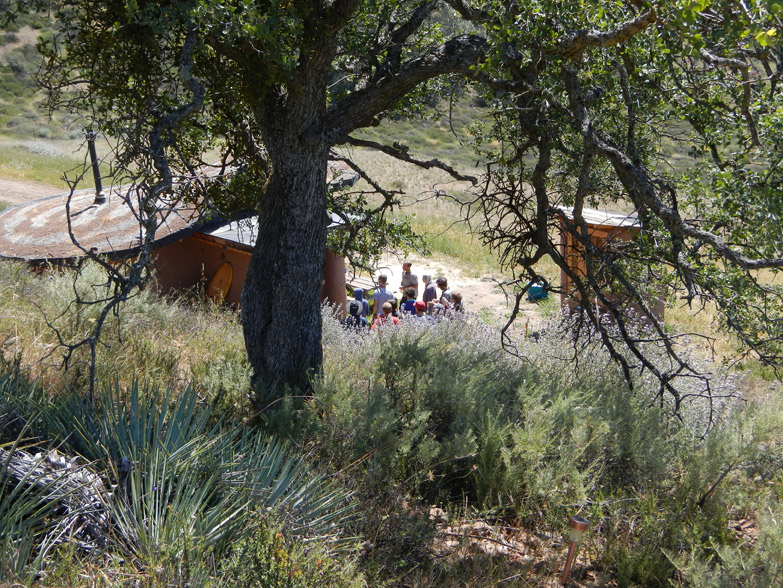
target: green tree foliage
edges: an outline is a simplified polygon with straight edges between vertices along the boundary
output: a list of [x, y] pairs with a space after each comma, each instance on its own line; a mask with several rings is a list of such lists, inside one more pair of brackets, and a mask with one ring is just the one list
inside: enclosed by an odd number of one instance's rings
[[[437, 90], [439, 77], [469, 70], [478, 60], [484, 43], [481, 37], [455, 34], [446, 40], [430, 17], [440, 2], [363, 2], [356, 0], [329, 2], [172, 2], [63, 0], [56, 5], [62, 29], [51, 42], [42, 46], [48, 65], [42, 79], [52, 109], [66, 109], [84, 117], [84, 127], [100, 128], [115, 141], [116, 183], [131, 186], [131, 193], [142, 200], [139, 220], [150, 237], [165, 214], [160, 208], [176, 190], [197, 198], [214, 197], [219, 207], [249, 207], [260, 214], [259, 236], [243, 294], [243, 324], [258, 395], [275, 394], [278, 385], [306, 386], [310, 373], [319, 371], [322, 359], [319, 295], [321, 270], [327, 239], [328, 208], [350, 221], [350, 229], [331, 243], [342, 251], [358, 251], [357, 259], [365, 264], [386, 240], [415, 244], [408, 225], [385, 221], [384, 213], [399, 204], [398, 192], [384, 189], [348, 158], [332, 152], [333, 145], [351, 143], [353, 130], [377, 123], [380, 115], [416, 112], [424, 97]], [[371, 205], [360, 192], [347, 202], [326, 193], [327, 160], [339, 159], [360, 174], [379, 195]], [[438, 161], [409, 161], [459, 174]], [[114, 276], [122, 286], [130, 281], [125, 276]], [[215, 149], [220, 153], [218, 167], [213, 167]], [[18, 9], [30, 2], [14, 2]]]
[[[780, 243], [781, 171], [779, 150], [782, 112], [778, 78], [781, 71], [780, 6], [779, 2], [683, 1], [675, 2], [534, 2], [494, 5], [486, 30], [490, 49], [479, 74], [494, 112], [493, 121], [478, 131], [478, 148], [493, 161], [486, 184], [469, 211], [480, 224], [485, 242], [497, 248], [506, 267], [516, 275], [520, 302], [528, 281], [539, 281], [534, 263], [549, 255], [572, 280], [579, 319], [590, 324], [624, 370], [627, 381], [634, 367], [649, 371], [661, 381], [661, 393], [671, 393], [679, 403], [678, 376], [696, 376], [654, 311], [658, 300], [682, 300], [696, 311], [710, 304], [718, 308], [720, 322], [763, 362], [778, 367], [781, 359], [781, 288], [770, 279], [783, 267]], [[583, 213], [585, 207], [631, 210], [641, 222], [641, 237], [631, 242], [592, 243]], [[584, 273], [570, 268], [557, 240], [562, 228], [571, 233], [584, 251]], [[640, 342], [654, 340], [667, 351], [665, 362], [655, 362], [642, 352]], [[676, 153], [692, 154], [684, 166], [674, 161]], [[647, 328], [633, 332], [640, 315]]]
[[[282, 384], [302, 387], [322, 362], [318, 295], [326, 232], [325, 167], [335, 145], [374, 147], [411, 164], [439, 167], [459, 179], [472, 180], [441, 162], [419, 159], [404, 145], [382, 145], [351, 134], [388, 116], [418, 112], [448, 75], [472, 82], [492, 110], [492, 121], [477, 130], [478, 149], [492, 162], [469, 212], [519, 285], [517, 310], [527, 282], [539, 280], [534, 264], [548, 255], [570, 276], [579, 315], [622, 367], [627, 382], [636, 367], [654, 375], [679, 406], [678, 378], [698, 376], [654, 312], [658, 300], [683, 298], [690, 306], [716, 305], [722, 325], [738, 335], [744, 347], [774, 367], [781, 360], [781, 290], [761, 271], [783, 267], [779, 243], [781, 98], [778, 89], [781, 67], [780, 3], [768, 0], [582, 1], [539, 0], [528, 2], [449, 0], [354, 0], [269, 2], [192, 0], [177, 2], [63, 0], [58, 3], [63, 30], [45, 49], [50, 106], [74, 109], [117, 139], [117, 160], [129, 180], [154, 199], [186, 184], [201, 193], [204, 153], [215, 147], [223, 153], [218, 173], [235, 168], [262, 221], [243, 297], [243, 326], [260, 404]], [[631, 208], [642, 224], [641, 237], [631, 242], [592, 243], [583, 216], [586, 205]], [[585, 272], [571, 270], [554, 237], [564, 225], [584, 250]], [[360, 194], [351, 202], [332, 199], [333, 208], [359, 214], [359, 226], [371, 224]], [[374, 218], [396, 205], [396, 193], [370, 181], [382, 199]], [[667, 352], [663, 361], [649, 358], [640, 342], [654, 340]], [[337, 246], [362, 248], [373, 242], [356, 230]], [[689, 151], [694, 158], [686, 167], [670, 165], [673, 152]], [[16, 0], [16, 8], [34, 0]]]

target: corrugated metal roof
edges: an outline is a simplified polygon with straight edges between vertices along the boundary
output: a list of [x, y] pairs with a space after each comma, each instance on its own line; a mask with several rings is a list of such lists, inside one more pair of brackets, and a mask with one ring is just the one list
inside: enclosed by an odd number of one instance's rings
[[[201, 233], [239, 245], [245, 246], [247, 248], [252, 248], [255, 244], [258, 233], [258, 216], [252, 216], [247, 218], [232, 221], [215, 227], [212, 225], [201, 229]], [[331, 213], [329, 229], [336, 229], [346, 226], [341, 217], [335, 213]]]
[[[258, 233], [258, 216], [253, 216], [233, 221], [213, 228], [205, 228], [202, 232], [207, 235], [250, 248], [254, 247]], [[353, 186], [359, 179], [359, 174], [349, 169], [345, 163], [329, 161], [328, 175], [331, 179], [329, 183], [330, 188], [337, 190]], [[334, 229], [345, 225], [343, 219], [335, 213], [330, 213], [330, 223], [328, 228]]]
[[[604, 210], [600, 210], [589, 208], [582, 208], [582, 215], [586, 223], [595, 226], [624, 227], [641, 227], [638, 217], [634, 214], [630, 213], [611, 212]], [[573, 208], [563, 208], [558, 209], [569, 219], [573, 219]]]
[[[83, 252], [74, 245], [68, 232], [66, 206], [70, 193], [65, 193], [33, 201], [4, 210], [0, 214], [0, 257], [33, 261], [61, 260], [82, 256]], [[74, 192], [70, 201], [70, 219], [74, 235], [82, 247], [99, 253], [120, 256], [132, 253], [140, 244], [141, 234], [138, 217], [138, 202], [126, 192], [112, 191], [104, 204], [94, 204], [95, 192], [91, 189]], [[155, 242], [159, 244], [191, 231], [200, 216], [194, 205], [182, 203], [172, 207], [160, 200], [158, 208], [158, 226]]]
[[254, 216], [249, 218], [233, 221], [211, 230], [203, 230], [202, 233], [221, 239], [252, 248], [255, 244], [258, 233], [258, 217]]

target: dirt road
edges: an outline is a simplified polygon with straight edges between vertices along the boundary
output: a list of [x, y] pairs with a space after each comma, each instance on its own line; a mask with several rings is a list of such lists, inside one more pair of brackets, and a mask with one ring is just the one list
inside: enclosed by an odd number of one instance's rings
[[56, 187], [45, 183], [22, 180], [17, 180], [0, 177], [0, 202], [13, 205], [22, 203], [42, 197], [54, 195], [64, 191], [62, 187]]

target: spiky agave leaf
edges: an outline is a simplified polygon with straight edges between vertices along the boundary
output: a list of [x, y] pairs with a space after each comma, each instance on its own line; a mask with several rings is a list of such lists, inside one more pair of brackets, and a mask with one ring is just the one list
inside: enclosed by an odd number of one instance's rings
[[146, 558], [161, 556], [180, 557], [186, 549], [192, 557], [201, 558], [219, 546], [218, 551], [247, 526], [247, 522], [242, 516], [248, 509], [251, 500], [245, 492], [225, 492], [221, 479], [221, 467], [207, 472], [203, 466], [204, 460], [215, 447], [226, 442], [226, 435], [220, 434], [216, 439], [199, 434], [170, 454], [162, 443], [136, 451], [137, 458], [127, 473], [121, 474], [115, 497], [107, 506], [115, 522], [115, 541], [128, 552]]
[[342, 528], [356, 515], [355, 505], [348, 494], [326, 476], [310, 473], [304, 460], [287, 458], [284, 445], [279, 441], [266, 438], [263, 433], [243, 431], [230, 448], [234, 453], [233, 457], [224, 461], [229, 466], [224, 479], [234, 487], [246, 489], [252, 497], [254, 504], [273, 511], [278, 523], [282, 524], [289, 533], [302, 539], [322, 538], [334, 542], [350, 541], [352, 537], [341, 537]]
[[250, 510], [261, 509], [295, 536], [338, 539], [341, 527], [354, 515], [349, 495], [323, 477], [309, 475], [303, 460], [289, 459], [282, 443], [241, 426], [212, 421], [209, 408], [200, 405], [195, 391], [191, 387], [177, 397], [171, 390], [163, 393], [134, 384], [125, 394], [117, 385], [98, 398], [94, 411], [75, 398], [56, 409], [50, 405], [43, 422], [54, 437], [64, 438], [72, 449], [104, 470], [116, 488], [104, 506], [112, 518], [115, 544], [128, 554], [146, 558], [179, 557], [186, 549], [193, 558], [220, 554], [230, 542], [253, 531], [256, 517], [249, 515]]

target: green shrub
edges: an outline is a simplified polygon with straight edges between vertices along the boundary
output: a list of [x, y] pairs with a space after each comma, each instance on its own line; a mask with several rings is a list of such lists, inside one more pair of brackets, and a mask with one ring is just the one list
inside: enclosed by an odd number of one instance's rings
[[14, 32], [5, 32], [0, 34], [0, 46], [14, 43], [18, 41], [18, 35]]
[[[334, 468], [348, 468], [367, 503], [416, 497], [425, 504], [439, 503], [449, 509], [465, 507], [499, 513], [524, 527], [559, 534], [568, 517], [581, 512], [594, 523], [585, 549], [598, 554], [599, 565], [613, 574], [620, 586], [666, 586], [677, 573], [671, 554], [699, 553], [734, 543], [727, 526], [728, 517], [755, 511], [757, 491], [782, 469], [780, 412], [771, 404], [761, 411], [733, 400], [733, 379], [713, 380], [714, 398], [693, 395], [680, 406], [679, 418], [672, 418], [670, 399], [658, 397], [659, 388], [642, 374], [631, 393], [600, 347], [591, 343], [575, 351], [569, 336], [557, 323], [545, 326], [536, 340], [518, 341], [519, 360], [501, 351], [494, 332], [471, 321], [447, 321], [425, 328], [409, 325], [363, 336], [343, 332], [327, 317], [325, 321], [325, 378], [292, 430]], [[366, 508], [368, 517], [378, 516], [365, 527], [393, 541], [393, 507], [385, 515]]]
[[683, 553], [667, 549], [667, 554], [678, 573], [673, 586], [699, 588], [771, 588], [780, 586], [783, 579], [783, 527], [781, 523], [783, 507], [778, 496], [767, 495], [758, 502], [759, 511], [749, 519], [741, 519], [753, 534], [742, 536], [731, 542], [712, 538]]
[[[367, 463], [367, 483], [390, 489], [390, 482], [399, 492], [414, 491], [431, 500], [455, 498], [467, 494], [480, 504], [495, 503], [493, 494], [508, 490], [492, 481], [510, 482], [504, 478], [505, 467], [499, 449], [508, 444], [509, 432], [505, 428], [518, 417], [518, 394], [534, 385], [535, 371], [526, 369], [514, 370], [509, 360], [491, 341], [491, 334], [478, 324], [444, 322], [429, 329], [410, 327], [370, 336], [356, 343], [354, 333], [345, 334], [336, 345], [340, 352], [336, 365], [327, 364], [326, 375], [309, 407], [316, 437], [324, 442], [323, 455], [349, 462], [366, 454], [373, 456]], [[477, 335], [483, 339], [483, 345], [474, 345]], [[333, 356], [327, 344], [327, 358]], [[461, 345], [470, 336], [469, 344]]]
[[[265, 431], [284, 433], [293, 451], [313, 456], [321, 471], [330, 471], [362, 500], [362, 517], [339, 519], [373, 546], [362, 563], [375, 584], [415, 568], [426, 578], [455, 580], [432, 560], [431, 541], [436, 531], [425, 506], [440, 504], [453, 516], [499, 517], [505, 523], [559, 538], [570, 515], [581, 514], [593, 522], [583, 549], [594, 566], [621, 586], [774, 586], [780, 569], [778, 517], [783, 496], [783, 413], [779, 401], [736, 402], [732, 380], [713, 379], [713, 399], [691, 395], [672, 419], [672, 405], [646, 373], [635, 374], [634, 391], [630, 393], [605, 353], [593, 343], [578, 348], [558, 323], [546, 324], [535, 339], [517, 341], [517, 358], [501, 349], [496, 331], [473, 320], [445, 321], [426, 327], [407, 324], [373, 333], [345, 332], [328, 312], [323, 314], [324, 377], [315, 381], [312, 399], [285, 397], [264, 420]], [[224, 481], [243, 477], [230, 465], [257, 455], [266, 441], [227, 421], [248, 415], [249, 372], [237, 314], [214, 306], [162, 300], [146, 292], [130, 301], [110, 327], [98, 361], [103, 386], [93, 413], [77, 395], [19, 380], [0, 394], [0, 442], [14, 442], [21, 430], [8, 424], [20, 415], [30, 423], [28, 437], [54, 442], [93, 461], [109, 482], [117, 483], [123, 456], [133, 456], [136, 494], [125, 518], [117, 513], [118, 544], [113, 549], [145, 570], [160, 563], [160, 584], [214, 579], [250, 585], [289, 581], [296, 586], [318, 576], [317, 552], [293, 539], [276, 537], [275, 528], [294, 538], [306, 530], [289, 523], [315, 490], [306, 484], [279, 508], [248, 491], [245, 503], [226, 498]], [[43, 319], [44, 313], [67, 337], [79, 336], [94, 318], [95, 309], [76, 310], [71, 304], [74, 287], [88, 297], [101, 295], [100, 273], [88, 265], [75, 285], [69, 272], [31, 275], [22, 264], [0, 264], [0, 343], [7, 373], [38, 365], [31, 358], [51, 353], [55, 339]], [[9, 537], [27, 537], [19, 557], [6, 565], [20, 578], [35, 567], [36, 548], [48, 533], [43, 524], [21, 525], [33, 503], [4, 503]], [[49, 385], [64, 382], [76, 389], [84, 380], [76, 368], [64, 375], [53, 366], [33, 372]], [[246, 522], [227, 535], [204, 530], [230, 507]], [[737, 537], [728, 522], [750, 520], [759, 539]], [[341, 565], [323, 572], [336, 586], [354, 581]], [[125, 384], [136, 376], [160, 383], [166, 394]], [[171, 515], [155, 516], [160, 490], [172, 497]], [[282, 515], [259, 526], [247, 523], [268, 506]], [[326, 501], [337, 514], [349, 500], [344, 496], [337, 503]], [[269, 469], [268, 462], [257, 461], [249, 470]], [[241, 569], [250, 559], [271, 563]], [[63, 578], [71, 573], [63, 550]], [[194, 512], [205, 513], [198, 525], [192, 523]], [[184, 479], [199, 483], [183, 489]], [[232, 563], [218, 563], [218, 553]], [[185, 552], [198, 556], [183, 562]]]
[[618, 375], [597, 349], [584, 355], [580, 369], [570, 367], [567, 358], [556, 359], [557, 333], [526, 350], [527, 361], [514, 359], [500, 348], [493, 331], [473, 321], [444, 321], [424, 329], [410, 324], [356, 341], [354, 335], [326, 328], [326, 374], [310, 407], [311, 437], [323, 443], [322, 454], [344, 465], [367, 454], [368, 482], [383, 487], [393, 480], [402, 492], [420, 492], [426, 500], [446, 500], [467, 497], [478, 506], [513, 506], [519, 512], [540, 512], [542, 504], [579, 503], [599, 487], [605, 492], [643, 490], [647, 481], [668, 478], [679, 451], [690, 439], [687, 427], [666, 417], [665, 407], [649, 406], [655, 391], [630, 393], [618, 381]]
[[238, 542], [233, 548], [230, 556], [221, 567], [219, 587], [224, 588], [308, 588], [365, 586], [351, 566], [344, 563], [339, 564], [324, 550], [317, 550], [306, 551], [300, 543], [290, 541], [285, 539], [284, 535], [268, 525], [261, 523], [252, 535]]

